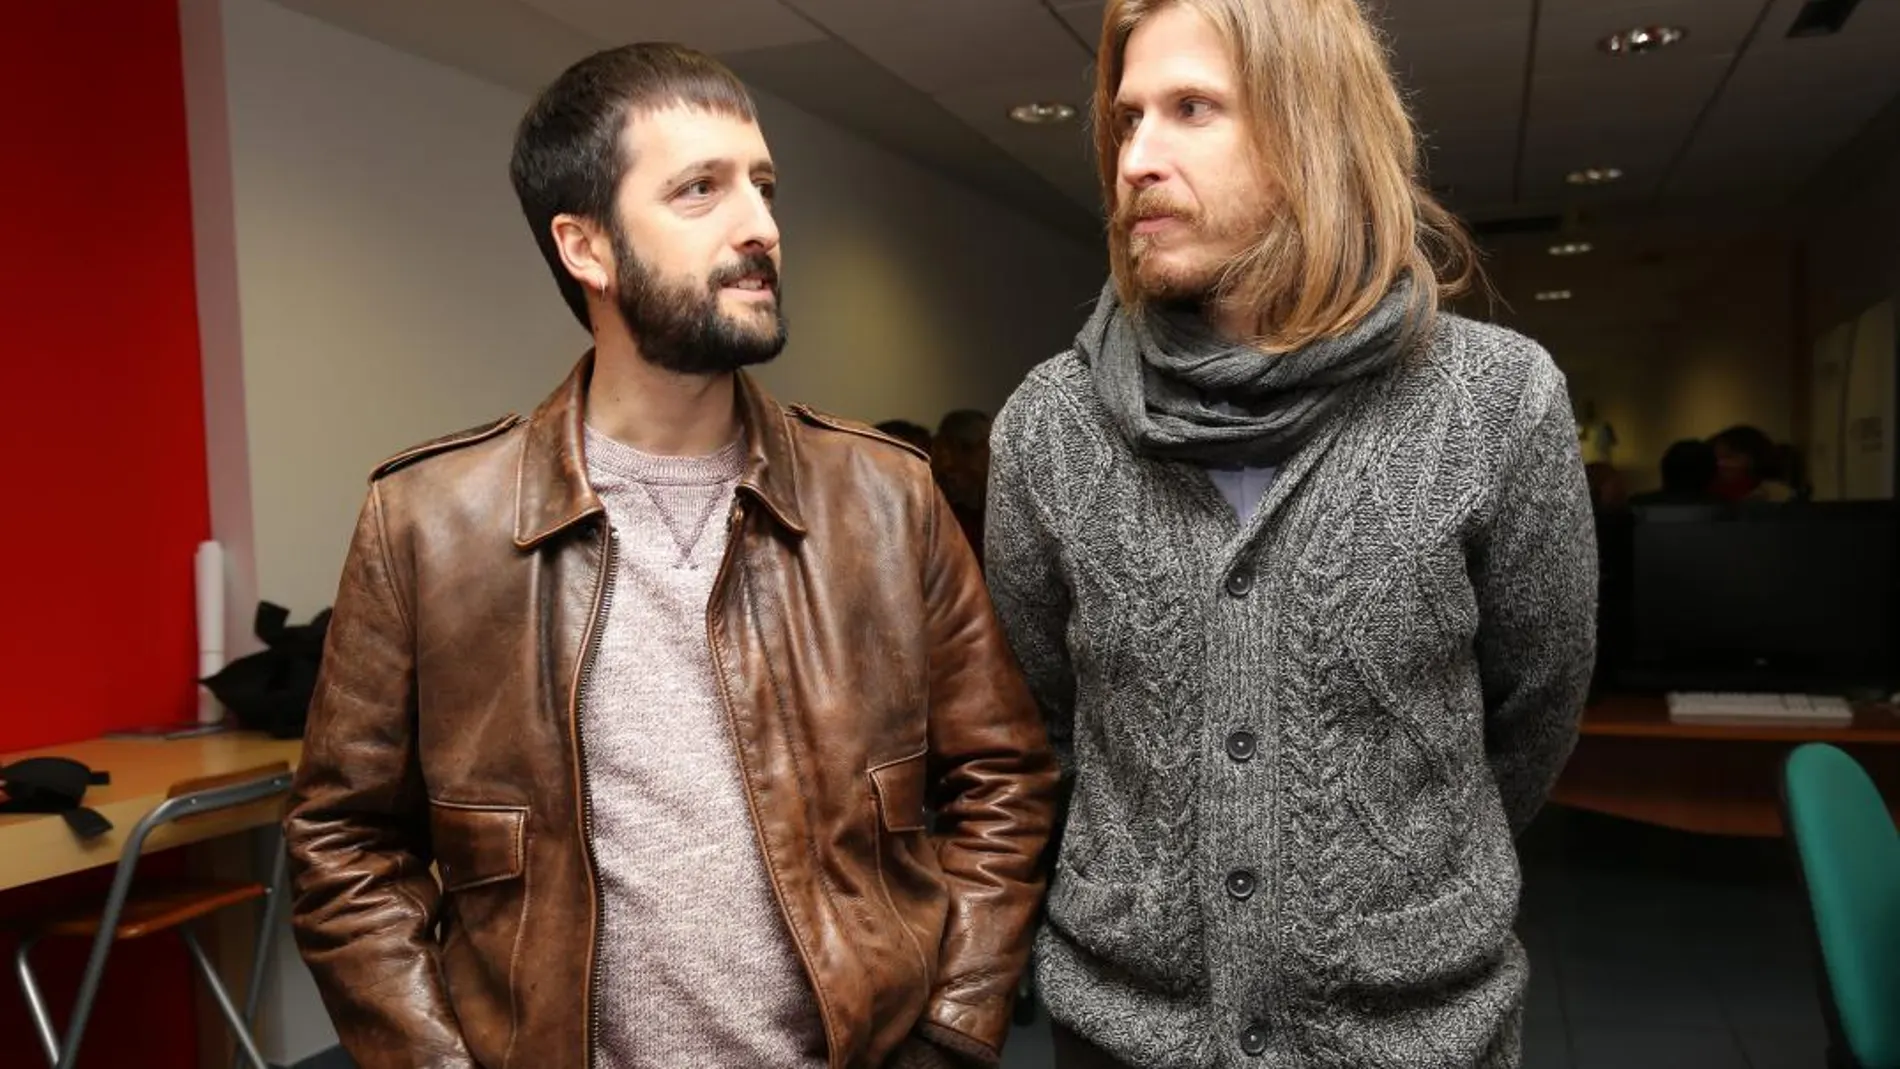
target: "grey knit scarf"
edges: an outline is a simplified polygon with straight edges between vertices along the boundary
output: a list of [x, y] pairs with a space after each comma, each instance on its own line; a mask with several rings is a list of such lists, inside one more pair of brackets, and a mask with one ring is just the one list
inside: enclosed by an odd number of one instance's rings
[[1350, 397], [1352, 383], [1391, 365], [1405, 348], [1413, 284], [1402, 278], [1366, 318], [1341, 335], [1275, 356], [1218, 337], [1199, 314], [1158, 312], [1135, 314], [1121, 306], [1111, 280], [1077, 339], [1077, 351], [1090, 364], [1097, 393], [1115, 424], [1137, 451], [1156, 458], [1186, 461], [1212, 467], [1271, 466], [1287, 458]]

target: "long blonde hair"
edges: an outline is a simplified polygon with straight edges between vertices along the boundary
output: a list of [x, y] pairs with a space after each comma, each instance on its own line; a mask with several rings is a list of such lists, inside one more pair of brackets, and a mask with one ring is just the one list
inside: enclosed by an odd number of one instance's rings
[[[1214, 295], [1235, 306], [1259, 310], [1253, 343], [1267, 352], [1285, 352], [1342, 332], [1365, 317], [1402, 276], [1412, 279], [1411, 326], [1422, 333], [1443, 300], [1467, 289], [1477, 274], [1476, 253], [1460, 222], [1435, 200], [1420, 178], [1418, 137], [1397, 89], [1383, 46], [1355, 0], [1110, 0], [1103, 18], [1092, 119], [1101, 188], [1111, 219], [1115, 213], [1121, 129], [1114, 117], [1127, 39], [1146, 18], [1177, 3], [1203, 14], [1228, 44], [1258, 160], [1271, 169], [1269, 186], [1278, 194], [1270, 220], [1258, 240], [1225, 267]], [[1123, 302], [1138, 307], [1127, 233], [1110, 226], [1110, 264]]]

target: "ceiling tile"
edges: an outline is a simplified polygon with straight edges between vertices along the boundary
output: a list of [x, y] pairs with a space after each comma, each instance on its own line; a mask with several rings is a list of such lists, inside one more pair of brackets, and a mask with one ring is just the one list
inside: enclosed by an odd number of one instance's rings
[[1434, 82], [1410, 88], [1405, 95], [1422, 133], [1429, 137], [1482, 137], [1515, 142], [1521, 112], [1522, 82], [1515, 79]]
[[1066, 77], [1050, 74], [1009, 82], [1000, 82], [936, 96], [938, 102], [970, 127], [1065, 191], [1081, 194], [1081, 203], [1093, 206], [1099, 199], [1092, 144], [1084, 114], [1069, 123], [1042, 126], [1026, 125], [1007, 118], [1010, 107], [1024, 100], [1081, 100], [1088, 89], [1083, 71]]
[[1099, 234], [1092, 193], [1080, 198], [1039, 173], [1031, 163], [1004, 151], [957, 116], [843, 42], [829, 39], [821, 42], [745, 52], [723, 57], [746, 81], [883, 146], [1086, 240]]
[[1701, 196], [1740, 191], [1790, 193], [1820, 168], [1842, 141], [1838, 139], [1815, 139], [1784, 143], [1766, 152], [1760, 146], [1712, 139], [1699, 141], [1688, 151], [1663, 191], [1672, 196]]
[[1529, 116], [1533, 128], [1547, 124], [1612, 128], [1679, 127], [1703, 110], [1719, 89], [1732, 61], [1728, 56], [1685, 57], [1668, 65], [1586, 70], [1574, 74], [1539, 77], [1532, 83]]
[[1428, 161], [1425, 176], [1430, 187], [1460, 212], [1469, 212], [1511, 203], [1514, 198], [1512, 167], [1509, 157], [1500, 158], [1483, 150], [1461, 152], [1456, 144], [1446, 146], [1442, 159], [1435, 153]]
[[1393, 70], [1403, 84], [1450, 80], [1522, 80], [1529, 50], [1531, 21], [1528, 14], [1507, 19], [1465, 24], [1434, 23], [1429, 26], [1405, 27], [1393, 33]]
[[664, 0], [520, 0], [529, 5], [588, 34], [608, 45], [643, 40], [677, 41], [709, 52], [737, 51], [821, 40], [824, 32], [776, 0], [693, 0], [689, 3]]
[[407, 0], [401, 4], [382, 0], [277, 0], [281, 5], [358, 34], [526, 93], [536, 93], [568, 67], [603, 44], [563, 21], [511, 0], [472, 3], [467, 0]]
[[1093, 47], [1100, 39], [1106, 4], [1100, 0], [1090, 0], [1082, 3], [1070, 3], [1058, 2], [1055, 6], [1057, 12], [1079, 37]]
[[967, 13], [982, 18], [999, 12], [1043, 10], [1041, 0], [784, 0], [788, 5], [835, 33], [857, 26], [881, 25]]
[[1631, 125], [1589, 120], [1572, 123], [1554, 123], [1532, 124], [1524, 137], [1527, 165], [1548, 159], [1566, 170], [1588, 166], [1618, 166], [1629, 172], [1636, 168], [1638, 162], [1666, 158], [1679, 151], [1691, 133], [1695, 117], [1685, 114], [1677, 122]]
[[1389, 32], [1402, 36], [1404, 31], [1415, 29], [1437, 30], [1442, 28], [1517, 19], [1528, 21], [1533, 7], [1532, 0], [1362, 0], [1370, 19]]
[[1743, 57], [1668, 186], [1668, 193], [1690, 197], [1746, 189], [1790, 190], [1806, 181], [1900, 93], [1900, 4], [1890, 0], [1863, 0], [1841, 33], [1823, 38], [1787, 39], [1785, 33], [1800, 5], [1792, 0], [1777, 0], [1754, 47]]
[[1092, 54], [1077, 41], [1067, 26], [1042, 6], [1005, 5], [986, 1], [982, 6], [935, 7], [917, 17], [829, 27], [855, 47], [926, 92], [935, 94], [1033, 77], [1052, 70], [1081, 71], [1092, 61]]
[[[1525, 147], [1521, 194], [1528, 199], [1559, 198], [1569, 202], [1598, 205], [1648, 197], [1656, 191], [1686, 137], [1687, 125], [1671, 132], [1571, 129], [1559, 127], [1534, 128]], [[1618, 167], [1625, 176], [1616, 183], [1593, 189], [1574, 188], [1566, 182], [1569, 173], [1587, 167]]]

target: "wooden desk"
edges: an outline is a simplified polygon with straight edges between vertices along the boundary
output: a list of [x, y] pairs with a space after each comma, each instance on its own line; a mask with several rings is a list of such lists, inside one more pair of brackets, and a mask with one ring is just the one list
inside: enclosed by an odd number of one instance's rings
[[1621, 696], [1604, 699], [1587, 709], [1577, 747], [1550, 799], [1558, 804], [1690, 832], [1735, 836], [1778, 837], [1783, 831], [1779, 810], [1780, 764], [1790, 750], [1805, 742], [1828, 742], [1848, 751], [1866, 768], [1900, 818], [1900, 717], [1892, 706], [1857, 707], [1853, 724], [1847, 727], [1684, 724], [1670, 722], [1663, 696]]
[[[111, 784], [89, 788], [84, 801], [113, 824], [112, 830], [91, 841], [82, 843], [58, 814], [0, 814], [0, 891], [117, 862], [127, 836], [140, 819], [163, 801], [169, 788], [179, 781], [234, 772], [283, 760], [295, 767], [301, 752], [301, 740], [276, 740], [257, 733], [232, 733], [169, 741], [99, 739], [0, 756], [0, 765], [33, 756], [65, 756], [111, 774]], [[199, 842], [266, 825], [280, 818], [282, 800], [270, 801], [160, 828], [148, 840], [148, 852]]]

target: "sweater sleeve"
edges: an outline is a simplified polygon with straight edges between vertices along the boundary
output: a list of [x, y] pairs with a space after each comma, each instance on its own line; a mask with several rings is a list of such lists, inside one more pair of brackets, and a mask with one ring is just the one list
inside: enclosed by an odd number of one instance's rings
[[1594, 522], [1585, 476], [1562, 377], [1545, 357], [1521, 412], [1520, 429], [1505, 464], [1489, 526], [1480, 539], [1474, 573], [1480, 616], [1477, 651], [1484, 687], [1487, 755], [1514, 833], [1521, 833], [1541, 807], [1574, 746], [1594, 664], [1598, 570]]
[[992, 454], [985, 537], [986, 575], [996, 611], [1047, 726], [1049, 740], [1065, 773], [1071, 768], [1074, 701], [1074, 677], [1065, 636], [1072, 599], [1057, 566], [1059, 548], [1045, 510], [1032, 489], [1030, 474], [1040, 447], [1033, 439], [1032, 398], [1025, 386], [1000, 413], [992, 435]]

